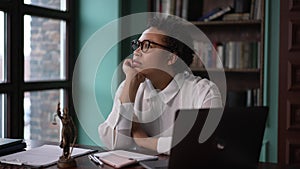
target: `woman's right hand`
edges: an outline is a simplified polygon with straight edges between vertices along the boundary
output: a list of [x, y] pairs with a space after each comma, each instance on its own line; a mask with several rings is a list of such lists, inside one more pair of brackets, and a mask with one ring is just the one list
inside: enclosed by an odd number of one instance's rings
[[140, 83], [144, 82], [145, 78], [144, 76], [133, 67], [133, 63], [132, 59], [125, 59], [123, 63], [123, 72], [124, 72], [126, 77], [125, 81], [125, 85], [121, 94], [120, 99], [122, 103], [129, 102], [134, 102], [136, 94], [137, 91], [140, 84]]
[[123, 63], [122, 69], [123, 67], [123, 72], [125, 73], [126, 77], [131, 78], [135, 76], [138, 72], [137, 70], [133, 68], [133, 60], [131, 59], [125, 59]]

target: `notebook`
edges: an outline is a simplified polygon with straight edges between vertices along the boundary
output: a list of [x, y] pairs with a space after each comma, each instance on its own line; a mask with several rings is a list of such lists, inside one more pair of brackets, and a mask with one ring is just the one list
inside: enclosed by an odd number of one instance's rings
[[112, 150], [114, 151], [102, 152], [94, 154], [96, 156], [102, 161], [107, 164], [114, 167], [115, 168], [120, 168], [133, 164], [143, 161], [150, 160], [157, 160], [158, 158], [158, 156], [150, 155], [134, 152], [122, 150]]
[[[242, 108], [225, 108], [219, 123], [208, 139], [202, 143], [198, 143], [202, 141], [199, 137], [206, 122], [209, 113], [216, 114], [222, 112], [222, 109], [214, 108], [216, 109], [178, 110], [176, 113], [176, 119], [174, 125], [172, 144], [172, 148], [170, 154], [169, 161], [162, 162], [162, 161], [143, 162], [139, 163], [146, 168], [161, 168], [159, 169], [168, 168], [172, 169], [187, 168], [218, 168], [227, 169], [231, 168], [238, 169], [257, 169], [259, 158], [265, 127], [268, 111], [268, 107], [247, 107]], [[188, 120], [195, 119], [193, 124], [189, 129]], [[185, 131], [188, 131], [185, 137], [182, 137]], [[165, 166], [161, 164], [166, 164]]]

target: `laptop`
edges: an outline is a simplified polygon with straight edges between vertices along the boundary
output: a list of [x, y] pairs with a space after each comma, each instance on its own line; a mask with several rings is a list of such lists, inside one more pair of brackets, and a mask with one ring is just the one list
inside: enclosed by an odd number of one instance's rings
[[228, 107], [224, 108], [203, 109], [185, 110], [178, 110], [176, 113], [173, 135], [171, 152], [168, 160], [148, 161], [144, 161], [140, 163], [143, 166], [148, 169], [157, 168], [163, 169], [164, 168], [174, 169], [185, 168], [204, 168], [241, 169], [257, 169], [267, 117], [268, 111], [268, 107], [251, 107], [231, 108]]

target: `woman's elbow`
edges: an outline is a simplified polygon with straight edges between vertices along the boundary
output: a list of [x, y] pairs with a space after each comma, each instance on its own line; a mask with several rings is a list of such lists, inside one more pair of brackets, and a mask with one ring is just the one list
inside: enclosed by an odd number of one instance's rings
[[114, 149], [113, 144], [112, 145], [113, 141], [112, 138], [113, 140], [113, 138], [111, 130], [109, 126], [108, 127], [105, 123], [98, 125], [98, 134], [100, 139], [105, 147], [110, 150]]

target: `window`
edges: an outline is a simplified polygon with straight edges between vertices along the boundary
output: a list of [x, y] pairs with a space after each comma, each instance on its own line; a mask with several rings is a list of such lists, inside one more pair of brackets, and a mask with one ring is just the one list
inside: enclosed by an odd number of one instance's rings
[[64, 12], [66, 9], [66, 0], [52, 0], [50, 3], [49, 0], [45, 1], [45, 0], [44, 1], [40, 0], [24, 0], [25, 5], [26, 4], [30, 4], [36, 6], [38, 6], [51, 9], [63, 10]]
[[5, 50], [5, 45], [4, 47], [5, 39], [5, 32], [4, 34], [6, 24], [5, 23], [4, 12], [0, 11], [0, 83], [6, 82], [5, 81], [6, 74], [5, 65], [6, 65], [5, 60], [6, 62], [5, 55], [6, 57]]
[[0, 114], [0, 137], [22, 138], [29, 139], [51, 141], [59, 141], [60, 137], [60, 125], [53, 125], [52, 123], [59, 101], [61, 104], [61, 108], [68, 107], [72, 116], [72, 105], [71, 86], [72, 74], [75, 61], [74, 54], [74, 20], [74, 0], [53, 0], [49, 1], [41, 0], [8, 0], [6, 1], [0, 1]]
[[24, 18], [24, 58], [25, 64], [24, 75], [25, 81], [39, 81], [62, 80], [66, 79], [65, 71], [66, 67], [65, 61], [66, 55], [65, 56], [66, 44], [65, 42], [66, 38], [66, 33], [65, 31], [66, 25], [65, 21], [27, 15], [25, 15]]
[[[5, 46], [6, 39], [5, 36], [5, 29], [6, 25], [5, 18], [5, 13], [2, 11], [0, 11], [0, 84], [1, 84], [5, 83], [6, 79], [7, 68]], [[6, 134], [6, 127], [5, 127], [7, 122], [6, 117], [7, 117], [6, 100], [7, 102], [6, 94], [2, 93], [0, 93], [0, 137], [4, 137]]]

